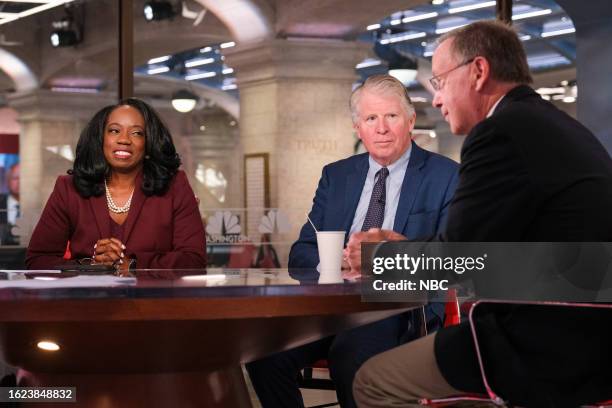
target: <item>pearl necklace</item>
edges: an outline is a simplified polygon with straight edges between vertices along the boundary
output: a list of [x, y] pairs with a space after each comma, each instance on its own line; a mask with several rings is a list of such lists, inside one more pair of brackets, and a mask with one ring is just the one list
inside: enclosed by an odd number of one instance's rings
[[106, 180], [104, 180], [106, 195], [108, 209], [112, 212], [117, 214], [126, 213], [130, 210], [131, 203], [134, 191], [133, 190], [124, 206], [120, 207], [116, 205], [112, 198], [110, 191], [107, 185]]

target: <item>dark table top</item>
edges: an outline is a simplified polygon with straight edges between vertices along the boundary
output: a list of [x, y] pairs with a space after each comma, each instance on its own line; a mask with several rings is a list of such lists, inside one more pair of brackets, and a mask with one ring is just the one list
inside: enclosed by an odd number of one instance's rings
[[198, 270], [138, 270], [126, 277], [120, 277], [109, 274], [86, 275], [69, 272], [61, 273], [57, 271], [0, 271], [0, 302], [7, 300], [32, 299], [84, 299], [119, 298], [136, 299], [140, 298], [223, 297], [233, 297], [335, 295], [360, 295], [360, 283], [346, 281], [336, 284], [317, 284], [318, 274], [315, 270], [305, 269], [233, 269], [210, 268]]

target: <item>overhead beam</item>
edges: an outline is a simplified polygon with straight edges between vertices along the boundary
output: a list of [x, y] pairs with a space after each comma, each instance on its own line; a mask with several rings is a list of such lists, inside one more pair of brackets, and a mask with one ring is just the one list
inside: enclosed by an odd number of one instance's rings
[[496, 17], [497, 19], [510, 25], [512, 24], [512, 6], [513, 0], [497, 0], [496, 9]]
[[118, 24], [119, 26], [119, 46], [118, 71], [119, 75], [118, 88], [118, 96], [119, 100], [132, 97], [134, 93], [133, 62], [133, 0], [118, 0], [119, 20]]

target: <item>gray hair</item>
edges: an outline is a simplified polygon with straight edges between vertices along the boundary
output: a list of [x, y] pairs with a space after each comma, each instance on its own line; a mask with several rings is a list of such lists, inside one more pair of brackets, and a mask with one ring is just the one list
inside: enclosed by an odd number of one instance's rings
[[494, 20], [479, 21], [446, 33], [437, 40], [438, 44], [453, 38], [452, 51], [460, 62], [467, 61], [478, 56], [484, 57], [490, 65], [490, 73], [492, 78], [499, 81], [522, 84], [528, 84], [533, 82], [529, 69], [525, 52], [521, 42], [516, 33], [510, 26], [502, 22]]
[[352, 92], [350, 99], [350, 107], [353, 123], [357, 123], [359, 118], [358, 106], [362, 91], [372, 92], [377, 94], [392, 95], [399, 96], [401, 104], [409, 117], [415, 115], [415, 110], [406, 88], [404, 86], [400, 81], [390, 75], [383, 74], [381, 75], [375, 75], [368, 77], [366, 81]]

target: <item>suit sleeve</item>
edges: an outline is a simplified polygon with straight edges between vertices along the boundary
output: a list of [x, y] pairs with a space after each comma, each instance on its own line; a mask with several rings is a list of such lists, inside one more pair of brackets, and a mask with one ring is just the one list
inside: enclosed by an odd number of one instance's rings
[[451, 176], [445, 192], [436, 231], [437, 234], [441, 234], [445, 232], [447, 226], [449, 209], [457, 187], [458, 181], [458, 173], [456, 169], [452, 172], [452, 176]]
[[[310, 223], [306, 221], [302, 228], [298, 239], [291, 247], [288, 266], [291, 268], [313, 268], [317, 266], [319, 262], [316, 234]], [[329, 183], [327, 165], [323, 170], [313, 201], [313, 205], [311, 210], [309, 216], [317, 228], [321, 229], [324, 224], [324, 214], [327, 206]]]
[[523, 233], [531, 222], [537, 206], [536, 200], [537, 194], [530, 180], [528, 170], [518, 148], [509, 136], [489, 125], [474, 135], [475, 137], [464, 146], [457, 190], [450, 205], [447, 231], [442, 240], [455, 241], [521, 241]]
[[34, 230], [27, 250], [25, 263], [28, 269], [48, 269], [53, 268], [66, 262], [63, 258], [71, 232], [71, 224], [69, 214], [69, 209], [67, 185], [68, 179], [62, 178], [58, 178], [53, 191], [50, 196], [46, 204], [40, 219]]
[[174, 185], [169, 193], [173, 194], [173, 251], [165, 252], [137, 251], [127, 253], [136, 257], [137, 261], [137, 268], [163, 269], [168, 268], [206, 268], [205, 239], [205, 233], [198, 206], [194, 193], [189, 184], [185, 173], [181, 171], [177, 173]]

